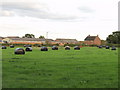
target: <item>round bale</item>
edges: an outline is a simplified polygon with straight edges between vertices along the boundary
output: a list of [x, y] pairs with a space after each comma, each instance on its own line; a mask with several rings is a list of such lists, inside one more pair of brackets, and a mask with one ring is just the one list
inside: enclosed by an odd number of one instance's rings
[[65, 50], [70, 50], [70, 47], [69, 46], [65, 46]]
[[53, 46], [52, 49], [53, 50], [58, 50], [58, 47], [57, 46]]
[[1, 50], [2, 49], [7, 49], [7, 47], [6, 46], [2, 46]]
[[42, 48], [41, 46], [41, 51], [48, 51], [48, 48], [44, 46]]
[[106, 47], [106, 45], [102, 45], [102, 47]]
[[99, 46], [99, 48], [102, 48], [102, 46]]
[[74, 49], [75, 50], [80, 50], [80, 47], [79, 46], [75, 46]]
[[14, 48], [14, 45], [10, 45], [10, 48]]
[[113, 46], [111, 49], [112, 50], [116, 50], [116, 47]]
[[25, 50], [22, 48], [16, 48], [14, 52], [14, 54], [25, 54]]
[[30, 47], [28, 47], [24, 50], [27, 51], [32, 51], [32, 48]]
[[26, 45], [23, 46], [26, 47]]
[[38, 47], [41, 47], [41, 45], [38, 45]]
[[111, 47], [107, 46], [106, 45], [106, 49], [109, 49]]
[[32, 47], [32, 45], [26, 45], [26, 47]]

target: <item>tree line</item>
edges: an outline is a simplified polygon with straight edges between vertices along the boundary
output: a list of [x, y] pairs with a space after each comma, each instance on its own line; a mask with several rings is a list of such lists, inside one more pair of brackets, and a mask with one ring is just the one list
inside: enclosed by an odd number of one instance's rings
[[[26, 34], [21, 38], [35, 38], [35, 35], [33, 34]], [[38, 37], [41, 39], [45, 39], [45, 37], [41, 35]]]
[[120, 31], [114, 31], [116, 32], [112, 32], [112, 34], [108, 35], [108, 37], [106, 39], [107, 43], [112, 44], [120, 44]]
[[[120, 44], [120, 31], [114, 31], [116, 32], [112, 32], [112, 34], [108, 35], [107, 39], [106, 37], [106, 42], [110, 44]], [[35, 35], [33, 34], [26, 34], [21, 38], [35, 38]], [[45, 39], [45, 37], [41, 35], [38, 37], [41, 39]]]

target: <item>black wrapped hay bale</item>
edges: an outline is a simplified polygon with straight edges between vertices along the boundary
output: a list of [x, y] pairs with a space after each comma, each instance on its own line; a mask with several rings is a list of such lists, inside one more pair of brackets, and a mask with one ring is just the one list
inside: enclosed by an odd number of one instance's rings
[[97, 47], [99, 47], [98, 44]]
[[25, 54], [25, 50], [22, 48], [16, 48], [14, 54]]
[[41, 51], [48, 51], [48, 48], [44, 46], [42, 48], [41, 46]]
[[70, 47], [69, 46], [65, 46], [65, 50], [70, 50]]
[[26, 47], [26, 45], [23, 46]]
[[58, 47], [57, 46], [53, 46], [52, 49], [53, 50], [58, 50]]
[[32, 47], [32, 45], [26, 45], [26, 47]]
[[106, 47], [106, 45], [102, 45], [102, 47]]
[[74, 49], [75, 50], [80, 50], [80, 47], [79, 46], [75, 46]]
[[28, 47], [24, 50], [27, 51], [32, 51], [32, 48], [30, 47]]
[[102, 46], [99, 46], [99, 48], [102, 48]]
[[7, 47], [6, 46], [2, 46], [1, 50], [2, 49], [7, 49]]
[[106, 49], [109, 49], [111, 47], [107, 46], [106, 45]]
[[112, 50], [116, 50], [116, 47], [113, 46], [111, 49]]
[[10, 45], [10, 48], [14, 48], [14, 45]]
[[38, 47], [41, 47], [41, 45], [38, 45]]

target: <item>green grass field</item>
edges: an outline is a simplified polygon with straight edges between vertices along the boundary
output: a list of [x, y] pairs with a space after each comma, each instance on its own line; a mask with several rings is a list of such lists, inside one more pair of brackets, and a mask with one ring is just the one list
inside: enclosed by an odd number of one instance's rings
[[13, 50], [17, 47], [13, 48], [7, 48], [6, 50], [2, 50], [2, 57], [3, 77], [3, 88], [117, 88], [118, 86], [118, 50], [115, 51], [103, 49], [100, 49], [96, 47], [84, 47], [80, 49], [82, 50], [73, 50], [73, 47], [72, 49], [67, 51], [62, 48], [61, 48], [57, 51], [56, 51], [49, 49], [49, 51], [42, 51], [41, 52], [39, 48], [33, 48], [33, 52], [28, 52], [27, 51], [25, 55], [15, 55]]

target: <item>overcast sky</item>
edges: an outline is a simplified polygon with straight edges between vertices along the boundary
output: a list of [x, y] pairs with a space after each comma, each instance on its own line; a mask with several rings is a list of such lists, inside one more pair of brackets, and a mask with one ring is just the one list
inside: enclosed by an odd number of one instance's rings
[[118, 30], [118, 1], [120, 0], [1, 0], [0, 3], [1, 10], [0, 11], [0, 36], [23, 36], [27, 33], [29, 33], [33, 34], [37, 37], [41, 36], [39, 35], [44, 35], [46, 38], [46, 32], [48, 32], [48, 38], [56, 39], [57, 38], [68, 38], [75, 39], [83, 41], [86, 36], [90, 34], [90, 35], [94, 36], [99, 35], [100, 38], [105, 40], [107, 36], [113, 32]]

